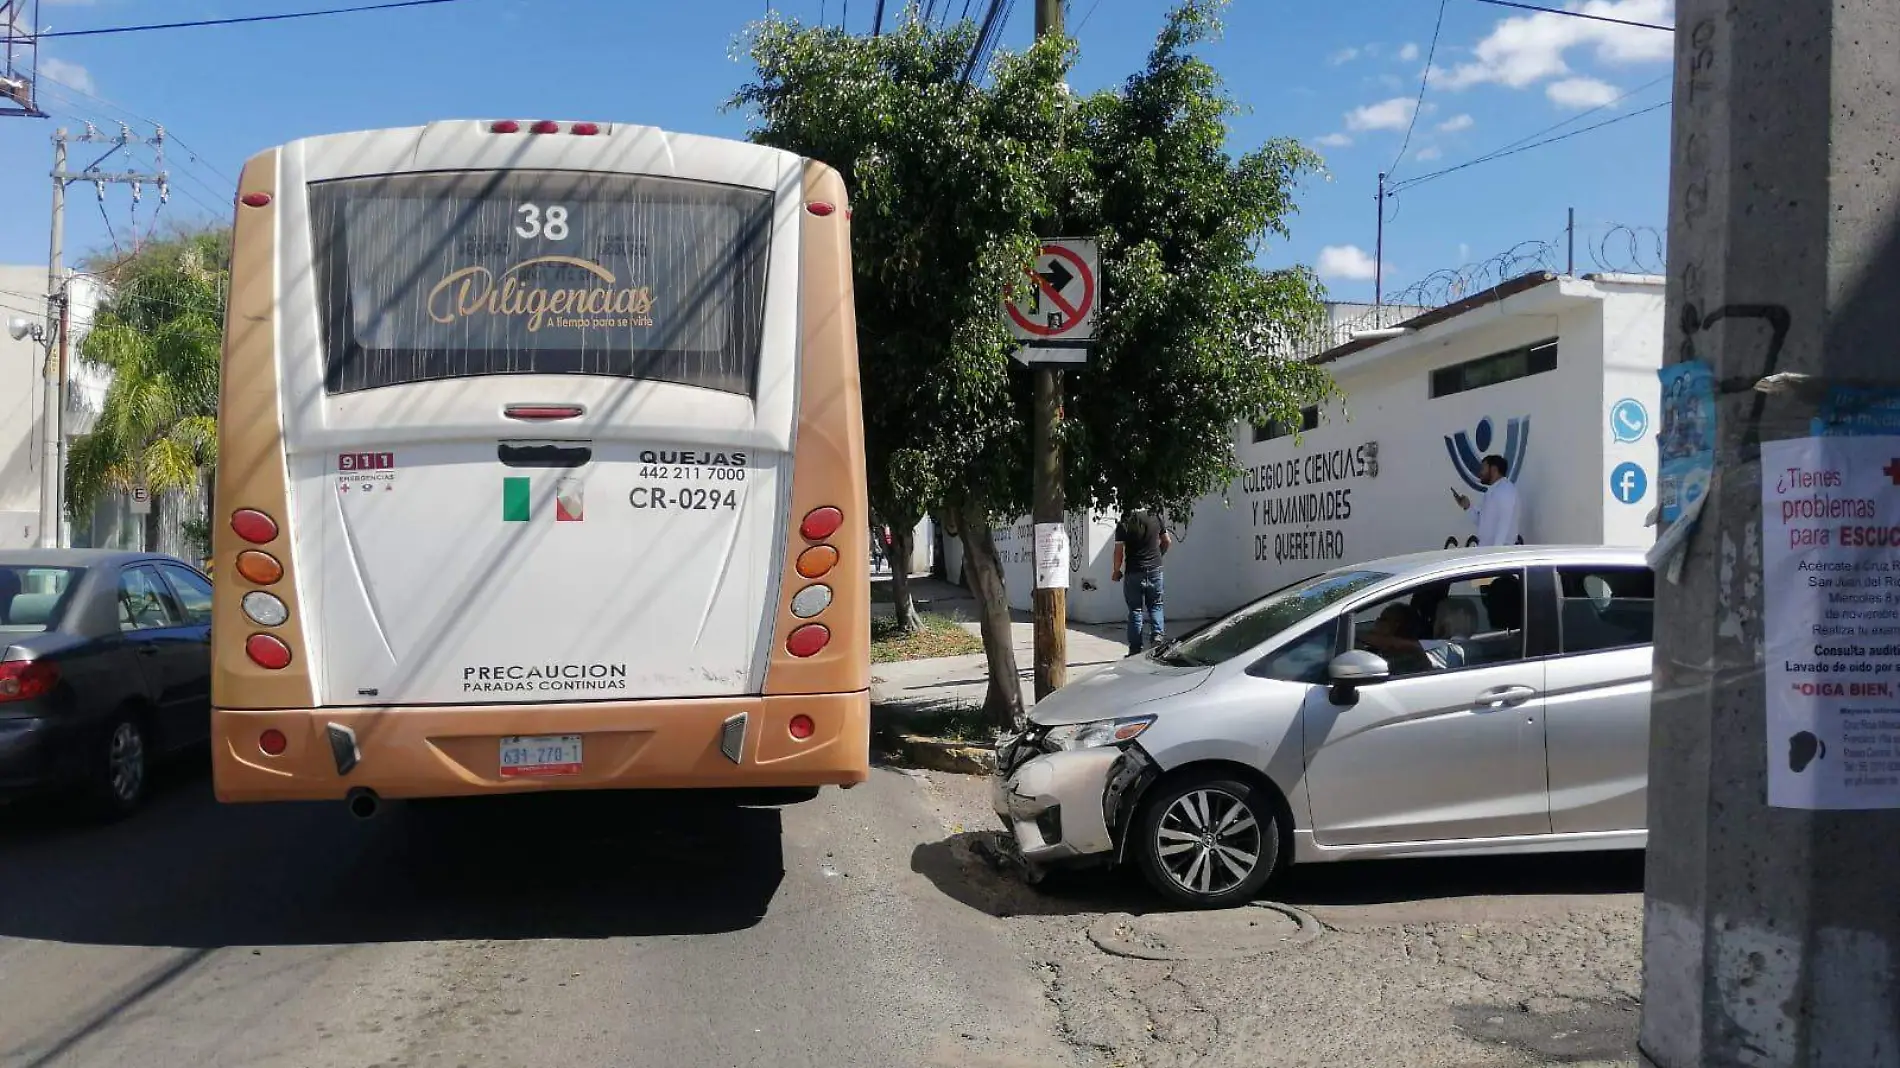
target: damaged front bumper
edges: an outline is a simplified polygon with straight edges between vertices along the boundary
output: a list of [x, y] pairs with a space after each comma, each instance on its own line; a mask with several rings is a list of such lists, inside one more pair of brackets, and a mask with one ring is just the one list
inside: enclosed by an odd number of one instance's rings
[[1138, 748], [1099, 747], [1046, 753], [998, 763], [999, 772], [992, 780], [992, 806], [1010, 833], [1012, 852], [1032, 869], [1112, 863], [1116, 859], [1118, 832], [1127, 824], [1136, 787], [1146, 779], [1152, 766]]

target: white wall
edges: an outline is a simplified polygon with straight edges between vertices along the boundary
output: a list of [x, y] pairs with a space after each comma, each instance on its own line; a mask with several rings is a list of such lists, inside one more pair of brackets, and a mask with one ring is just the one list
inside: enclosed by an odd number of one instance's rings
[[[16, 342], [2, 327], [14, 317], [25, 317], [44, 324], [47, 278], [45, 266], [0, 266], [0, 548], [31, 547], [38, 544], [42, 449], [43, 346], [30, 338]], [[68, 435], [85, 428], [86, 420], [73, 409], [98, 410], [109, 377], [80, 365], [77, 352], [104, 293], [91, 278], [76, 276], [69, 282], [71, 335], [68, 348]]]
[[[1342, 564], [1467, 542], [1476, 534], [1469, 515], [1456, 506], [1451, 490], [1477, 495], [1458, 475], [1447, 439], [1463, 432], [1475, 451], [1504, 453], [1511, 420], [1527, 420], [1528, 438], [1515, 479], [1523, 501], [1522, 534], [1526, 542], [1649, 544], [1654, 532], [1643, 524], [1654, 496], [1655, 452], [1653, 428], [1631, 444], [1611, 442], [1609, 410], [1621, 397], [1636, 397], [1655, 420], [1663, 329], [1661, 285], [1599, 286], [1566, 279], [1347, 357], [1332, 367], [1345, 398], [1326, 407], [1317, 430], [1255, 444], [1250, 426], [1237, 428], [1236, 452], [1247, 474], [1221, 494], [1203, 499], [1177, 535], [1165, 569], [1167, 614], [1178, 619], [1214, 616], [1276, 588]], [[1436, 399], [1429, 391], [1430, 371], [1554, 337], [1560, 339], [1556, 370]], [[1068, 612], [1076, 622], [1111, 622], [1125, 615], [1120, 592], [1110, 581], [1114, 517], [1097, 517], [1071, 577]], [[1027, 609], [1031, 598], [1029, 523], [996, 529], [1012, 607]], [[1644, 464], [1651, 487], [1635, 506], [1621, 505], [1610, 494], [1610, 472], [1627, 458]], [[1480, 424], [1489, 420], [1491, 437], [1480, 446]], [[1080, 518], [1070, 518], [1073, 545]]]

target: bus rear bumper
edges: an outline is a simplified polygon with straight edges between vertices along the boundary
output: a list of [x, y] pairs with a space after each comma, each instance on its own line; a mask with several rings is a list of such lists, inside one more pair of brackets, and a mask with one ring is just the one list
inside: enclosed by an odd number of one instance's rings
[[[213, 711], [213, 774], [216, 797], [226, 803], [342, 799], [352, 790], [365, 789], [389, 799], [441, 797], [557, 789], [662, 789], [851, 786], [869, 778], [869, 692], [555, 705], [501, 705]], [[582, 744], [580, 767], [504, 777], [501, 770], [502, 738], [578, 735]], [[263, 736], [273, 730], [283, 735], [283, 752], [266, 754]], [[800, 715], [811, 719], [810, 736], [794, 737], [792, 720]]]

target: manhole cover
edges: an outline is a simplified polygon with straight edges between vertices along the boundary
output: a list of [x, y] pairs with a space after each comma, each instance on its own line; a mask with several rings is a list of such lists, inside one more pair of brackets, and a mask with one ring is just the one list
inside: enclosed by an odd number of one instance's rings
[[1217, 911], [1156, 913], [1140, 916], [1116, 914], [1103, 917], [1090, 927], [1089, 938], [1101, 949], [1114, 955], [1150, 960], [1176, 961], [1244, 958], [1269, 954], [1306, 944], [1319, 936], [1323, 929], [1315, 919], [1297, 908], [1277, 903], [1260, 903]]

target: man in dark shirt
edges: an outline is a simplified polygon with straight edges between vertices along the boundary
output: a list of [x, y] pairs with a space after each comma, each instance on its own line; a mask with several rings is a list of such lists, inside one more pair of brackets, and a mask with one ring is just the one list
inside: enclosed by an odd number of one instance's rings
[[1112, 579], [1123, 583], [1124, 596], [1129, 612], [1127, 633], [1130, 655], [1140, 654], [1145, 647], [1144, 630], [1150, 631], [1157, 645], [1164, 637], [1163, 581], [1162, 559], [1173, 541], [1160, 516], [1142, 508], [1124, 512], [1117, 528]]

